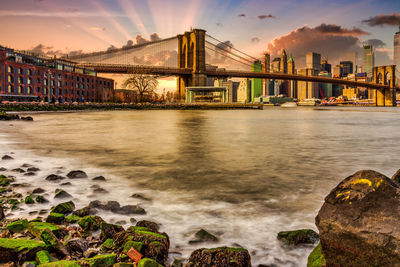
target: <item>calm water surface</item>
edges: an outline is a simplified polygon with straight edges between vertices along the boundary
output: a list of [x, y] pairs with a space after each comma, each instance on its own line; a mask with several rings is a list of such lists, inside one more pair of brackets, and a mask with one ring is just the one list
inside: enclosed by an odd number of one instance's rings
[[[286, 109], [282, 108], [272, 108], [267, 110], [197, 111], [126, 111], [44, 114], [35, 114], [33, 123], [19, 122], [1, 122], [0, 139], [3, 145], [2, 153], [14, 151], [21, 161], [31, 159], [42, 167], [42, 175], [26, 181], [45, 185], [44, 177], [55, 170], [56, 165], [71, 168], [81, 168], [94, 175], [104, 174], [109, 180], [102, 186], [110, 193], [100, 195], [92, 194], [90, 181], [75, 183], [67, 191], [72, 193], [76, 202], [82, 207], [92, 200], [116, 200], [123, 204], [135, 204], [139, 201], [129, 197], [133, 193], [141, 193], [151, 198], [151, 202], [139, 202], [149, 212], [144, 218], [150, 218], [162, 223], [162, 230], [169, 234], [172, 242], [172, 252], [182, 253], [185, 258], [198, 246], [187, 245], [196, 230], [204, 228], [218, 235], [221, 239], [218, 244], [206, 244], [202, 246], [240, 245], [250, 250], [254, 265], [261, 263], [282, 266], [305, 266], [307, 257], [312, 248], [287, 249], [280, 246], [276, 239], [276, 232], [301, 228], [315, 228], [314, 220], [326, 194], [344, 178], [361, 169], [374, 169], [390, 176], [400, 168], [398, 142], [400, 138], [399, 108], [380, 109], [374, 108], [329, 109], [317, 110], [305, 108]], [[110, 213], [108, 218], [117, 220]]]

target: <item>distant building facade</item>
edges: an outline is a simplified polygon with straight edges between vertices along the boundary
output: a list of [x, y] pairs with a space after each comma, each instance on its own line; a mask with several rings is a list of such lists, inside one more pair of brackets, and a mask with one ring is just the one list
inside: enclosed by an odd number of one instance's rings
[[373, 46], [369, 44], [363, 46], [363, 72], [366, 72], [367, 74], [368, 81], [372, 81], [373, 77], [373, 70], [375, 62], [373, 47]]
[[342, 77], [347, 77], [348, 75], [353, 73], [353, 62], [351, 61], [340, 61], [340, 66], [342, 69]]
[[397, 71], [396, 75], [398, 75], [397, 82], [397, 86], [400, 86], [400, 24], [399, 27], [399, 31], [395, 33], [394, 38], [394, 54], [393, 58], [394, 60], [393, 64], [396, 65], [396, 69]]
[[246, 103], [250, 102], [251, 86], [251, 80], [246, 78], [245, 78], [240, 81], [237, 91], [237, 102], [240, 103]]
[[325, 71], [329, 73], [332, 73], [332, 69], [331, 64], [329, 64], [327, 60], [322, 60], [321, 65], [321, 71]]
[[110, 100], [114, 93], [114, 81], [110, 79], [98, 77], [96, 72], [90, 69], [77, 67], [74, 63], [62, 60], [41, 58], [32, 54], [19, 52], [8, 48], [0, 47], [0, 97], [2, 100], [15, 101], [41, 101], [54, 103], [75, 102], [102, 102]]
[[[251, 84], [251, 93], [250, 102], [254, 102], [254, 99], [260, 97], [262, 94], [262, 86], [263, 82], [262, 79], [257, 78], [253, 78]], [[253, 72], [262, 72], [262, 63], [258, 60], [257, 60], [252, 64], [251, 68]]]
[[321, 55], [318, 53], [312, 52], [310, 52], [306, 54], [306, 68], [309, 69], [314, 69], [318, 72], [321, 71]]

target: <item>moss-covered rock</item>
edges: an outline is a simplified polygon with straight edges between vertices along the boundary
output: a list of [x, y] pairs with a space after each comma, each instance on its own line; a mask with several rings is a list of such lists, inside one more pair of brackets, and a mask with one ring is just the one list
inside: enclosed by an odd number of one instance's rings
[[38, 203], [45, 203], [49, 201], [43, 197], [44, 196], [39, 195], [37, 197], [36, 195], [35, 201]]
[[69, 193], [62, 189], [57, 189], [55, 190], [55, 194], [54, 198], [58, 198], [56, 199], [63, 198], [72, 198], [72, 197]]
[[36, 253], [36, 261], [38, 264], [42, 264], [51, 262], [53, 257], [51, 257], [51, 255], [47, 252], [49, 251], [43, 250]]
[[3, 186], [8, 186], [13, 180], [11, 178], [7, 178], [3, 175], [2, 179], [1, 177], [0, 180], [0, 186], [5, 187]]
[[110, 254], [108, 255], [99, 255], [92, 258], [86, 259], [86, 261], [89, 265], [91, 267], [109, 267], [113, 266], [117, 259], [117, 254]]
[[134, 263], [122, 262], [118, 262], [120, 263], [116, 263], [112, 266], [115, 267], [134, 267], [137, 265], [132, 264]]
[[30, 196], [26, 196], [24, 200], [25, 203], [28, 204], [33, 204], [34, 202], [33, 198]]
[[103, 251], [107, 251], [113, 249], [114, 247], [114, 240], [110, 238], [106, 240], [106, 242], [105, 240], [101, 246], [101, 248]]
[[22, 232], [26, 229], [28, 228], [28, 221], [25, 219], [21, 220], [20, 220], [13, 222], [10, 223], [6, 226], [8, 230], [14, 233], [18, 233]]
[[48, 229], [53, 232], [54, 235], [58, 237], [60, 237], [63, 235], [63, 231], [61, 227], [50, 223], [40, 222], [29, 222], [28, 227], [29, 232], [33, 235], [39, 239], [43, 230]]
[[100, 239], [101, 240], [105, 240], [109, 238], [114, 239], [115, 235], [120, 232], [124, 231], [124, 229], [122, 226], [113, 224], [109, 224], [105, 222], [101, 222], [100, 225], [101, 232]]
[[67, 214], [72, 213], [75, 208], [75, 204], [71, 201], [67, 201], [69, 202], [64, 202], [57, 205], [51, 209], [51, 212], [59, 213], [63, 214]]
[[37, 262], [35, 261], [25, 261], [22, 266], [23, 267], [33, 267], [37, 266]]
[[218, 238], [207, 231], [203, 229], [200, 229], [199, 231], [195, 233], [195, 239], [189, 241], [189, 244], [193, 244], [205, 242], [218, 242]]
[[38, 267], [81, 267], [81, 266], [77, 261], [73, 261], [63, 260], [62, 261], [58, 261], [44, 264], [38, 265]]
[[146, 246], [144, 253], [145, 256], [149, 258], [153, 259], [160, 263], [165, 264], [166, 260], [167, 262], [168, 254], [168, 248], [163, 244], [157, 241], [154, 241], [152, 242]]
[[78, 222], [81, 218], [81, 217], [71, 214], [73, 215], [66, 216], [65, 219], [67, 223], [74, 223]]
[[127, 241], [123, 246], [123, 253], [127, 254], [126, 253], [133, 247], [136, 250], [140, 252], [141, 252], [144, 245], [144, 243], [142, 242], [131, 241]]
[[162, 265], [161, 265], [156, 261], [152, 259], [148, 258], [144, 258], [140, 260], [138, 264], [138, 267], [162, 267]]
[[325, 258], [322, 252], [321, 244], [318, 244], [310, 254], [308, 258], [308, 260], [307, 267], [325, 267], [326, 265]]
[[309, 244], [313, 244], [319, 241], [318, 235], [316, 232], [310, 229], [299, 229], [301, 230], [289, 231], [279, 232], [277, 236], [278, 239], [286, 244], [290, 245]]
[[6, 262], [19, 260], [21, 263], [28, 260], [34, 260], [37, 252], [41, 250], [45, 250], [49, 247], [44, 243], [39, 241], [26, 239], [0, 238], [0, 262], [4, 263]]
[[78, 225], [85, 231], [92, 231], [97, 230], [100, 228], [100, 224], [105, 221], [100, 217], [98, 216], [85, 216], [78, 221]]
[[46, 219], [46, 221], [47, 223], [62, 224], [65, 222], [65, 215], [61, 213], [59, 213], [51, 212]]
[[44, 229], [41, 234], [40, 238], [42, 239], [44, 243], [50, 246], [56, 250], [59, 253], [65, 256], [69, 255], [68, 251], [67, 250], [61, 243], [53, 233], [53, 232], [48, 229]]

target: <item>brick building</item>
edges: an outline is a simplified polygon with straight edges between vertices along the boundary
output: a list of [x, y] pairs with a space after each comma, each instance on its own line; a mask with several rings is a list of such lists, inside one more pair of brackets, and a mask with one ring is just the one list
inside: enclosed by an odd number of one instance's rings
[[18, 52], [12, 49], [0, 47], [0, 100], [16, 101], [20, 102], [24, 101], [35, 102], [41, 101], [53, 103], [57, 102], [61, 103], [70, 102], [101, 102], [108, 101], [113, 94], [114, 88], [114, 81], [110, 79], [98, 77], [96, 72], [92, 70], [77, 67], [74, 63], [63, 60], [42, 58], [26, 52]]

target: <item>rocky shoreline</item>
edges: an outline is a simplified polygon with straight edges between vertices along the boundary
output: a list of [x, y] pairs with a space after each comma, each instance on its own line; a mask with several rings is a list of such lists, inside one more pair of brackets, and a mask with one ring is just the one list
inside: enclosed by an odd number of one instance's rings
[[[19, 182], [21, 176], [36, 176], [39, 168], [29, 164], [23, 164], [18, 168], [7, 170], [1, 163], [14, 160], [12, 155], [2, 155], [0, 163], [0, 256], [1, 266], [139, 266], [144, 267], [171, 266], [175, 267], [214, 266], [251, 266], [251, 253], [242, 246], [209, 248], [214, 243], [219, 242], [219, 238], [204, 229], [198, 229], [188, 244], [200, 244], [206, 246], [192, 252], [189, 258], [181, 258], [179, 251], [171, 251], [170, 238], [167, 233], [161, 231], [158, 223], [147, 220], [136, 221], [135, 216], [146, 214], [146, 210], [139, 205], [122, 205], [116, 201], [90, 201], [85, 207], [77, 209], [71, 195], [61, 187], [52, 192], [47, 192], [39, 186], [22, 195], [18, 190], [32, 185]], [[304, 246], [310, 247], [317, 245], [309, 256], [307, 266], [313, 267], [326, 266], [400, 266], [400, 198], [400, 170], [391, 179], [375, 171], [360, 171], [345, 179], [330, 192], [316, 218], [316, 224], [319, 234], [310, 229], [279, 232], [277, 238], [282, 246], [288, 249]], [[107, 180], [103, 176], [89, 177], [83, 170], [71, 170], [64, 176], [60, 173], [48, 174], [43, 180], [52, 183], [57, 182], [60, 186], [71, 184], [71, 181], [80, 181], [90, 179], [96, 183], [91, 188], [99, 194], [107, 192], [100, 184]], [[116, 215], [131, 216], [129, 227], [122, 227], [128, 223], [122, 220], [110, 224], [101, 217], [102, 212], [110, 212]], [[29, 214], [37, 217], [30, 220], [26, 218], [10, 219], [13, 213], [25, 208], [29, 210]], [[51, 203], [51, 197], [58, 202], [49, 209], [40, 207], [46, 203]], [[136, 193], [131, 197], [148, 201], [147, 197]], [[279, 266], [259, 264], [258, 267]]]

